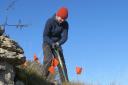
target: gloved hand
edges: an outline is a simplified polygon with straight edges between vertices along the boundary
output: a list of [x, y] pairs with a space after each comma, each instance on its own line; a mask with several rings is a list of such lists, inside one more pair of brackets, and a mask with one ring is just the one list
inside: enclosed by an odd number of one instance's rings
[[59, 47], [59, 43], [57, 42], [52, 44], [52, 48]]

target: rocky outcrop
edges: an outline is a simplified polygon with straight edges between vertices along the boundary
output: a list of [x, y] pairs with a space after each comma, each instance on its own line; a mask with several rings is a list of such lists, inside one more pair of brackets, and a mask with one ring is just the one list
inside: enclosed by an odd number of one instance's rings
[[14, 85], [14, 79], [15, 75], [14, 68], [12, 65], [6, 62], [0, 62], [0, 85]]
[[24, 63], [26, 59], [25, 58], [23, 49], [18, 45], [19, 44], [5, 35], [3, 35], [4, 31], [4, 29], [0, 28], [0, 85], [14, 85], [15, 70], [15, 66], [17, 66]]
[[0, 61], [5, 61], [11, 64], [12, 65], [19, 65], [23, 63], [25, 59], [24, 53], [22, 48], [18, 45], [19, 44], [5, 36], [0, 36]]

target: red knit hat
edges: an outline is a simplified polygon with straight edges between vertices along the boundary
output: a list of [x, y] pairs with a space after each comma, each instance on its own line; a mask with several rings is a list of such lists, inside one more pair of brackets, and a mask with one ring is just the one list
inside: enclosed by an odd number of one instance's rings
[[62, 18], [63, 19], [67, 19], [68, 17], [68, 9], [64, 7], [60, 8], [56, 13], [56, 16], [58, 16]]

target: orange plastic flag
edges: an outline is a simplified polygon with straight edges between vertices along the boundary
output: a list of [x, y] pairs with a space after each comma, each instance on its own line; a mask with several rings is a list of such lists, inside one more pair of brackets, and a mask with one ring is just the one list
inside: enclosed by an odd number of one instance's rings
[[35, 53], [34, 55], [34, 61], [35, 61], [39, 64], [40, 63], [37, 56], [36, 55]]
[[34, 61], [38, 60], [37, 56], [36, 55], [35, 53], [34, 55]]
[[59, 63], [58, 59], [54, 58], [53, 61], [53, 66], [56, 67]]
[[82, 70], [82, 68], [77, 66], [76, 68], [76, 72], [77, 74], [81, 74]]
[[51, 74], [54, 74], [55, 73], [55, 69], [54, 66], [50, 66], [48, 70]]

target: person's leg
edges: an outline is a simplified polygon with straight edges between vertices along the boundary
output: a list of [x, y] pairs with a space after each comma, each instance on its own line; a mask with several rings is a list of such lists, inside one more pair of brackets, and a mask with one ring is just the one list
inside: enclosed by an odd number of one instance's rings
[[58, 65], [60, 75], [62, 82], [66, 82], [67, 81], [68, 82], [69, 81], [68, 76], [67, 70], [64, 57], [63, 54], [62, 48], [60, 46], [60, 52], [59, 50], [60, 57], [62, 61], [62, 63], [64, 70], [66, 78], [66, 79], [65, 81], [64, 74], [63, 73], [60, 65]]
[[49, 45], [46, 43], [44, 43], [43, 46], [44, 57], [43, 64], [43, 74], [46, 80], [48, 78], [49, 74], [48, 68], [50, 67], [52, 58], [52, 54], [51, 50], [50, 45]]

